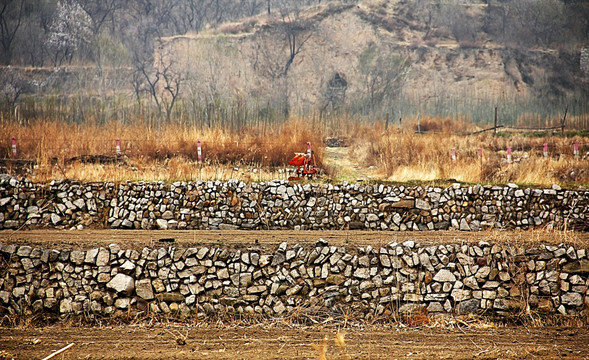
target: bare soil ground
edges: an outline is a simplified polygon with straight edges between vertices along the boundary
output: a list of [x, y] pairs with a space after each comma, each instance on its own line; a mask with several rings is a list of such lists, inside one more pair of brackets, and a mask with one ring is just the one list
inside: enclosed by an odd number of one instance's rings
[[291, 246], [295, 244], [310, 246], [321, 238], [336, 246], [370, 246], [375, 247], [384, 246], [391, 242], [400, 242], [412, 240], [423, 245], [474, 243], [481, 241], [497, 243], [506, 243], [519, 246], [527, 246], [542, 243], [557, 245], [561, 243], [572, 244], [578, 247], [589, 248], [589, 232], [573, 232], [534, 230], [530, 231], [490, 231], [476, 232], [442, 231], [399, 232], [383, 231], [296, 231], [284, 230], [270, 231], [266, 230], [256, 231], [187, 230], [177, 231], [111, 230], [42, 230], [20, 231], [5, 230], [0, 232], [0, 243], [5, 244], [15, 243], [47, 248], [88, 249], [101, 246], [105, 247], [112, 243], [117, 243], [124, 249], [141, 249], [146, 246], [151, 247], [162, 247], [173, 246], [177, 248], [184, 248], [192, 246], [227, 246], [233, 248], [257, 248], [274, 250], [279, 243], [285, 241]]
[[[36, 329], [0, 328], [0, 359], [40, 359], [73, 342], [72, 347], [58, 355], [53, 359], [272, 359], [561, 359], [589, 359], [589, 329], [577, 327], [535, 327], [439, 328], [402, 328], [394, 326], [347, 329], [341, 331], [345, 341], [345, 347], [336, 346], [334, 340], [337, 330], [331, 327], [293, 328], [283, 325], [276, 326], [230, 327], [192, 327], [159, 325], [154, 327], [136, 326], [91, 328], [63, 327], [55, 326]], [[326, 357], [320, 357], [321, 341], [326, 338]]]

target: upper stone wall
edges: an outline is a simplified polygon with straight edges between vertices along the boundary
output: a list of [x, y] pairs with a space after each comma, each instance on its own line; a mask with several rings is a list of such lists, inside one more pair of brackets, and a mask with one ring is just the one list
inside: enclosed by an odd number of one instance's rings
[[39, 184], [2, 175], [0, 179], [0, 229], [48, 227], [66, 228], [87, 226], [126, 229], [272, 229], [318, 230], [335, 229], [414, 230], [441, 230], [454, 229], [473, 231], [489, 228], [511, 229], [556, 228], [588, 230], [589, 190], [563, 190], [556, 185], [549, 189], [520, 188], [512, 184], [507, 186], [477, 185], [465, 187], [457, 184], [444, 188], [425, 186], [395, 186], [380, 184], [303, 184], [275, 181], [249, 184], [234, 180], [226, 182], [217, 181], [132, 183], [82, 183], [71, 181], [53, 181], [47, 184]]

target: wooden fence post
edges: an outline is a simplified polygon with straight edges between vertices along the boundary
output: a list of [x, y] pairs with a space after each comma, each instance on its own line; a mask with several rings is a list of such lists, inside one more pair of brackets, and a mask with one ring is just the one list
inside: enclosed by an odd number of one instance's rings
[[495, 107], [494, 120], [494, 136], [498, 135], [497, 134], [497, 130], [498, 114], [498, 109], [499, 108]]
[[568, 105], [565, 110], [565, 112], [562, 120], [561, 121], [561, 135], [564, 135], [565, 125], [566, 118], [568, 110]]
[[480, 166], [480, 177], [479, 175], [480, 181], [483, 181], [483, 162], [482, 149], [480, 146], [478, 149], [478, 155]]
[[385, 131], [389, 130], [388, 129], [389, 121], [389, 113], [386, 113], [385, 124]]

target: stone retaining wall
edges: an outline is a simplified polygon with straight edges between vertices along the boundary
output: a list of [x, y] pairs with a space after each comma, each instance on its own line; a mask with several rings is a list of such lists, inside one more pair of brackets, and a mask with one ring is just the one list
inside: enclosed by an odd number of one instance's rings
[[520, 188], [512, 184], [505, 186], [477, 185], [465, 187], [458, 184], [444, 188], [438, 187], [343, 184], [299, 184], [282, 181], [249, 184], [238, 181], [178, 182], [167, 184], [162, 182], [148, 183], [82, 183], [71, 181], [53, 181], [48, 184], [37, 184], [0, 174], [0, 229], [47, 227], [66, 228], [91, 226], [125, 229], [370, 229], [393, 231], [455, 229], [468, 231], [489, 228], [513, 229], [546, 228], [589, 229], [589, 190], [563, 190], [556, 185], [549, 189]]
[[305, 247], [284, 242], [271, 251], [257, 248], [230, 249], [222, 247], [168, 248], [145, 248], [141, 251], [122, 249], [116, 244], [88, 250], [44, 249], [24, 245], [0, 244], [0, 314], [23, 315], [34, 313], [122, 315], [139, 311], [180, 316], [230, 316], [237, 314], [273, 317], [305, 312], [338, 315], [347, 314], [368, 317], [417, 312], [460, 314], [474, 313], [499, 314], [525, 311], [528, 304], [531, 311], [572, 315], [586, 318], [589, 306], [589, 261], [586, 249], [576, 249], [571, 246], [540, 246], [525, 249], [518, 246], [481, 242], [476, 245], [441, 245], [423, 246], [410, 240], [400, 244], [392, 243], [379, 248], [366, 247], [360, 248], [330, 246], [321, 238], [316, 244]]

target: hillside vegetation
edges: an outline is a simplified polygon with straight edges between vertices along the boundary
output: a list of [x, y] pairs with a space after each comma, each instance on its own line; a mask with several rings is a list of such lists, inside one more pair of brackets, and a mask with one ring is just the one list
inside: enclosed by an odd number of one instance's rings
[[582, 1], [560, 0], [524, 1], [517, 0], [359, 1], [230, 0], [220, 1], [144, 1], [124, 3], [104, 0], [50, 1], [12, 0], [4, 3], [0, 18], [3, 25], [1, 59], [8, 66], [1, 69], [3, 118], [27, 120], [50, 115], [71, 122], [143, 119], [155, 123], [165, 120], [212, 126], [238, 127], [278, 121], [293, 113], [323, 118], [344, 113], [371, 119], [384, 117], [387, 112], [394, 120], [426, 115], [463, 116], [475, 122], [489, 122], [496, 105], [502, 122], [515, 123], [528, 113], [537, 113], [543, 119], [560, 118], [567, 107], [570, 115], [587, 114], [589, 60], [582, 60], [581, 51], [589, 39], [589, 3]]

